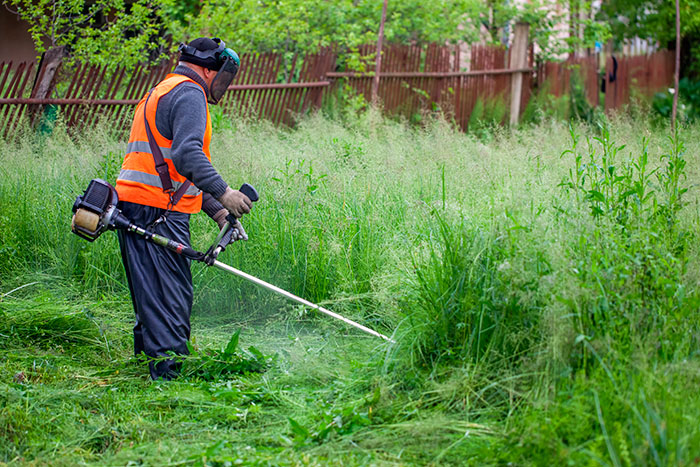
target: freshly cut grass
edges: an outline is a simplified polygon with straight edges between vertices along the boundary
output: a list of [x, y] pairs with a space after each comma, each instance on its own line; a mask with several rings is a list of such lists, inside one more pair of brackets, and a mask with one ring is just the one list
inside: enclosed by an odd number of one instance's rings
[[68, 300], [45, 292], [23, 299], [5, 298], [0, 303], [0, 338], [7, 346], [20, 347], [27, 345], [36, 345], [49, 349], [61, 346], [91, 347], [109, 352], [112, 344], [122, 347], [124, 329], [114, 328], [113, 319], [106, 318], [104, 308], [94, 310], [93, 303], [87, 300]]

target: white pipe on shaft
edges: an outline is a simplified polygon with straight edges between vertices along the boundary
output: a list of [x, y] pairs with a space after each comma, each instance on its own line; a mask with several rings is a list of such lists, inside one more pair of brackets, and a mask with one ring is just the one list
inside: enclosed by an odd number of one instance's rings
[[396, 343], [394, 340], [384, 335], [342, 316], [284, 290], [251, 275], [232, 267], [215, 259], [213, 266], [214, 266], [250, 281], [267, 289], [303, 305], [307, 306], [327, 315], [340, 320], [363, 331], [392, 343]]

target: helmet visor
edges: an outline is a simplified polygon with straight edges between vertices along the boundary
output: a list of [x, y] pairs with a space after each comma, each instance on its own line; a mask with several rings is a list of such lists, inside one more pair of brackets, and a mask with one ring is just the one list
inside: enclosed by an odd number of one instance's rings
[[219, 58], [223, 63], [213, 80], [210, 87], [209, 99], [209, 103], [213, 104], [217, 104], [223, 96], [237, 74], [240, 64], [240, 60], [236, 52], [229, 48], [227, 48], [220, 54]]

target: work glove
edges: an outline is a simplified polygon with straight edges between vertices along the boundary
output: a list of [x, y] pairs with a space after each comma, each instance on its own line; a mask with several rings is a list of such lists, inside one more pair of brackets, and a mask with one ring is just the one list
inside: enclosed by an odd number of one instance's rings
[[[248, 237], [241, 223], [236, 219], [235, 223], [232, 227], [233, 231], [231, 238], [231, 243], [238, 240], [248, 240]], [[220, 231], [222, 229], [227, 221], [227, 216], [229, 215], [229, 211], [226, 209], [221, 209], [212, 217], [219, 227]]]
[[238, 190], [234, 190], [229, 187], [228, 186], [225, 192], [218, 200], [227, 210], [237, 218], [241, 218], [245, 214], [250, 212], [252, 205], [251, 200], [244, 194]]

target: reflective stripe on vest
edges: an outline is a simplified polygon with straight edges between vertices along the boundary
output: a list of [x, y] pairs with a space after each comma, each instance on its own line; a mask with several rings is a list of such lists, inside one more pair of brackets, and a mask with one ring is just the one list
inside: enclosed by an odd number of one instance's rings
[[[128, 143], [126, 153], [137, 152], [152, 154], [148, 141], [133, 141]], [[171, 147], [163, 147], [159, 146], [160, 149], [165, 160], [166, 159], [171, 159]]]
[[[170, 198], [168, 194], [163, 192], [162, 182], [155, 168], [155, 163], [148, 140], [144, 118], [144, 108], [149, 127], [167, 165], [173, 187], [176, 191], [187, 179], [176, 171], [172, 159], [172, 140], [165, 138], [156, 127], [156, 111], [159, 99], [184, 82], [195, 83], [202, 91], [202, 98], [207, 110], [205, 132], [202, 143], [202, 150], [207, 158], [211, 160], [209, 148], [211, 137], [211, 121], [205, 91], [198, 83], [183, 75], [170, 74], [154, 87], [147, 101], [148, 93], [141, 99], [136, 109], [126, 153], [116, 185], [117, 192], [120, 200], [159, 208], [167, 209]], [[197, 213], [201, 208], [202, 198], [201, 191], [192, 185], [172, 210], [185, 213]]]
[[[139, 183], [162, 189], [162, 183], [159, 176], [134, 170], [128, 170], [122, 169], [118, 178], [121, 180]], [[185, 196], [197, 196], [202, 192], [196, 186], [192, 185], [185, 192]], [[183, 184], [180, 182], [173, 181], [173, 187], [176, 191]]]

